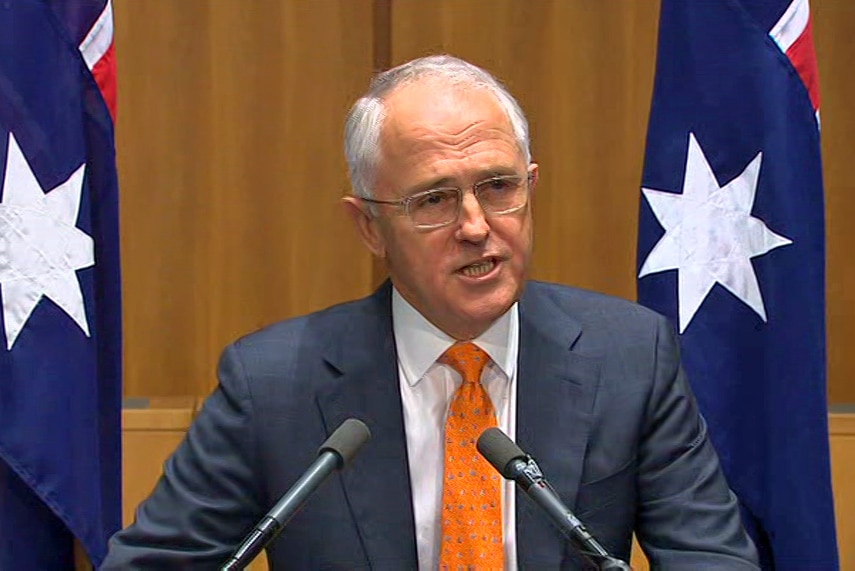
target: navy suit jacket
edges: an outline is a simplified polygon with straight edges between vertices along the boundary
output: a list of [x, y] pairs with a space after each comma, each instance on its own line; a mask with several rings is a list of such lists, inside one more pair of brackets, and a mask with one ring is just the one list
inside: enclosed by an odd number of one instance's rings
[[[268, 554], [273, 569], [417, 569], [417, 560], [408, 462], [391, 317], [391, 288], [388, 282], [370, 297], [276, 324], [242, 339], [225, 349], [220, 363], [218, 388], [207, 400], [184, 441], [165, 465], [164, 475], [149, 498], [138, 509], [135, 524], [113, 536], [104, 569], [148, 568], [161, 569], [217, 568], [252, 527], [316, 458], [318, 446], [348, 417], [361, 418], [374, 435], [348, 467], [323, 485], [272, 544]], [[674, 332], [664, 318], [632, 303], [568, 287], [530, 282], [520, 302], [520, 343], [518, 373], [517, 443], [534, 457], [563, 500], [612, 554], [628, 560], [633, 529], [655, 568], [753, 569], [757, 554], [742, 528], [734, 495], [727, 486], [680, 364]], [[523, 569], [584, 569], [573, 547], [527, 497], [517, 497], [518, 566]]]

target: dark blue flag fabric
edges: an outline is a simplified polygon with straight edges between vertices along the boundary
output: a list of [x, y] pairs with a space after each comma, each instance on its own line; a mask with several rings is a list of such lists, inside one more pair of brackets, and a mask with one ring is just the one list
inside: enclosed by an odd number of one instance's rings
[[758, 544], [764, 569], [838, 569], [838, 564], [830, 473], [826, 392], [824, 208], [821, 166], [817, 77], [807, 0], [662, 0], [656, 75], [642, 185], [638, 254], [638, 301], [672, 318], [680, 333], [685, 366], [729, 482], [741, 501], [745, 524]]
[[108, 0], [16, 0], [0, 4], [0, 569], [52, 570], [73, 568], [75, 538], [96, 566], [105, 557], [107, 537], [121, 525], [121, 460], [120, 439], [121, 373], [121, 318], [118, 225], [118, 193], [111, 100], [115, 90], [98, 88], [109, 85], [112, 66], [112, 14]]

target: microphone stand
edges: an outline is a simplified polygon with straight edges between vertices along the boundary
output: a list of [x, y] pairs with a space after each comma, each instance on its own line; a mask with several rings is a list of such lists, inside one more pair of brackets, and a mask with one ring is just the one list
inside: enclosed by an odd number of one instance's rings
[[537, 464], [531, 456], [526, 455], [525, 459], [517, 458], [511, 461], [508, 466], [508, 471], [512, 478], [521, 484], [520, 477], [528, 484], [522, 487], [547, 513], [553, 520], [561, 531], [577, 546], [579, 553], [600, 570], [605, 571], [632, 571], [630, 566], [625, 562], [610, 555], [607, 551], [588, 531], [579, 519], [558, 500], [558, 495], [545, 478]]

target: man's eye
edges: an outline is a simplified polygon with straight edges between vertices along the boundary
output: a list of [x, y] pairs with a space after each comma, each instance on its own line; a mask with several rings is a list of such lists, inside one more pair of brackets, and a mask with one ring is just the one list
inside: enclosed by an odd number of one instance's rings
[[433, 191], [414, 198], [411, 204], [411, 208], [421, 209], [434, 208], [446, 205], [447, 204], [452, 201], [452, 194], [447, 191]]
[[513, 188], [517, 185], [516, 179], [500, 178], [493, 178], [495, 179], [490, 179], [484, 183], [483, 187], [490, 190], [494, 191], [498, 191], [509, 190]]

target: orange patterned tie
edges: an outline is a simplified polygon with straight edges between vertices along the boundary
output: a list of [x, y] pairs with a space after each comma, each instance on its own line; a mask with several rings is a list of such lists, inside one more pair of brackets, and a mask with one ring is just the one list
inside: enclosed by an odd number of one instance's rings
[[481, 433], [488, 428], [497, 426], [496, 415], [489, 397], [480, 382], [481, 374], [490, 357], [473, 343], [456, 343], [441, 356], [440, 362], [451, 366], [462, 375], [464, 381], [453, 397], [447, 419], [445, 437], [445, 473], [442, 510], [442, 538], [440, 569], [444, 571], [473, 570], [502, 570], [504, 566], [504, 554], [500, 476], [477, 451], [475, 444]]

